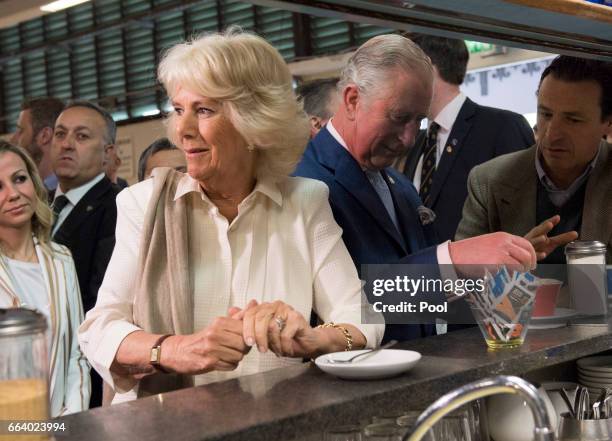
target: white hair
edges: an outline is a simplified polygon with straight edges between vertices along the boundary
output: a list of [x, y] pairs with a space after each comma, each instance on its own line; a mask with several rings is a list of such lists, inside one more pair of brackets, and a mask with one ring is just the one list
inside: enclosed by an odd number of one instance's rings
[[381, 86], [389, 80], [389, 76], [398, 69], [418, 73], [427, 83], [431, 84], [433, 77], [433, 68], [429, 58], [418, 45], [405, 37], [395, 34], [386, 34], [373, 37], [358, 48], [348, 61], [342, 72], [338, 86], [338, 90], [342, 90], [349, 84], [355, 84], [362, 94], [370, 95], [379, 91]]
[[[256, 175], [281, 179], [292, 172], [300, 159], [309, 137], [309, 122], [301, 104], [296, 99], [292, 85], [292, 77], [287, 65], [277, 50], [262, 38], [232, 26], [223, 33], [207, 34], [168, 49], [159, 65], [158, 76], [171, 98], [182, 87], [220, 102], [229, 120], [249, 145], [254, 146], [259, 153]], [[169, 138], [180, 145], [172, 130], [174, 111], [169, 116]]]

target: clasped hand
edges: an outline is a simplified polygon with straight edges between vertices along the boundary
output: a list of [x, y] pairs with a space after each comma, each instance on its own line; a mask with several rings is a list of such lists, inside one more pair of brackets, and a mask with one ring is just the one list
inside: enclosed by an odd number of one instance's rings
[[[290, 306], [280, 301], [259, 304], [254, 299], [243, 309], [231, 307], [226, 317], [218, 317], [208, 326], [197, 333], [181, 336], [174, 336], [166, 340], [162, 352], [162, 360], [164, 368], [183, 374], [195, 375], [215, 370], [226, 371], [234, 370], [254, 345], [262, 353], [270, 350], [278, 356], [307, 357], [316, 353], [324, 344], [325, 335], [314, 330], [302, 315]], [[164, 353], [169, 355], [164, 358]]]
[[281, 301], [258, 303], [252, 299], [245, 309], [231, 308], [228, 314], [235, 319], [241, 320], [243, 325], [243, 336], [245, 344], [250, 347], [255, 346], [262, 353], [270, 350], [278, 356], [299, 357], [310, 357], [325, 345], [324, 334], [318, 332], [310, 326], [302, 314], [296, 311], [289, 305]]

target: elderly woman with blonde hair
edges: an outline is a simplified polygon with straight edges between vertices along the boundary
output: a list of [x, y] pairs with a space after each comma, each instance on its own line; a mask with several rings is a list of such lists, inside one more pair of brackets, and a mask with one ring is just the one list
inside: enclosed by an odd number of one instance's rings
[[[118, 212], [116, 246], [94, 309], [90, 311], [80, 329], [80, 343], [89, 360], [116, 393], [114, 402], [295, 364], [319, 354], [379, 345], [385, 326], [361, 324], [361, 284], [328, 205], [328, 188], [314, 180], [288, 177], [301, 156], [309, 134], [308, 120], [293, 92], [291, 74], [279, 53], [261, 37], [233, 30], [220, 34], [208, 35], [169, 49], [159, 67], [159, 78], [167, 90], [174, 110], [168, 120], [169, 136], [187, 157], [187, 175], [166, 167], [155, 170], [153, 177], [123, 191], [117, 198]], [[327, 323], [315, 329], [308, 325], [312, 309]]]

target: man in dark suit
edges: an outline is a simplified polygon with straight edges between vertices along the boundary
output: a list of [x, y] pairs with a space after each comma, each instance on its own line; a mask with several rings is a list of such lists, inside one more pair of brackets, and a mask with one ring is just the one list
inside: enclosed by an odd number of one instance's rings
[[[56, 216], [52, 232], [52, 240], [68, 247], [74, 258], [85, 313], [96, 304], [98, 290], [101, 284], [114, 247], [115, 239], [116, 211], [115, 198], [118, 190], [104, 174], [103, 167], [107, 151], [114, 145], [116, 129], [114, 121], [108, 112], [93, 103], [81, 101], [68, 104], [56, 121], [51, 152], [54, 171], [58, 178], [59, 184], [53, 196], [52, 207]], [[101, 380], [92, 370], [92, 390], [90, 406], [101, 405]]]
[[[426, 55], [411, 41], [398, 35], [385, 35], [376, 37], [363, 44], [348, 61], [339, 83], [340, 103], [338, 110], [330, 121], [308, 145], [303, 158], [296, 170], [296, 175], [318, 179], [326, 183], [330, 191], [329, 200], [335, 219], [343, 230], [343, 239], [360, 275], [362, 264], [383, 264], [396, 263], [419, 264], [445, 264], [460, 270], [462, 264], [504, 263], [530, 266], [535, 265], [535, 252], [527, 240], [509, 235], [488, 235], [453, 243], [434, 244], [431, 228], [433, 217], [431, 211], [423, 207], [415, 189], [405, 177], [389, 167], [395, 159], [409, 148], [429, 107], [432, 90], [432, 67]], [[432, 333], [432, 326], [392, 325], [385, 330], [385, 340], [391, 339], [408, 340]], [[427, 277], [440, 277], [440, 271]], [[444, 279], [452, 276], [441, 274]]]
[[118, 154], [118, 147], [114, 145], [107, 150], [107, 158], [104, 167], [104, 171], [109, 180], [115, 185], [122, 189], [128, 187], [129, 185], [127, 181], [117, 175], [119, 169], [122, 163], [122, 161]]
[[401, 170], [413, 182], [426, 206], [434, 211], [437, 217], [436, 230], [440, 240], [452, 240], [461, 219], [462, 208], [467, 196], [467, 177], [472, 168], [497, 156], [526, 148], [534, 144], [534, 133], [523, 116], [513, 112], [479, 105], [468, 98], [459, 90], [466, 73], [469, 56], [465, 41], [433, 36], [412, 34], [410, 38], [429, 56], [434, 66], [434, 89], [432, 103], [428, 113], [429, 129], [421, 131]]

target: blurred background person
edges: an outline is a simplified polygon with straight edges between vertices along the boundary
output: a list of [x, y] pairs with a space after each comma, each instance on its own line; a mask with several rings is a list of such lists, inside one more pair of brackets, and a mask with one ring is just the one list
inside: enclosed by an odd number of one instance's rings
[[187, 165], [184, 153], [174, 145], [171, 141], [164, 137], [155, 141], [144, 150], [141, 154], [138, 163], [138, 182], [150, 177], [153, 169], [157, 167], [170, 167], [181, 172], [186, 172]]
[[297, 91], [298, 96], [302, 99], [304, 108], [310, 119], [310, 136], [312, 139], [328, 121], [335, 112], [339, 104], [339, 97], [337, 89], [338, 78], [333, 78], [329, 79], [321, 79], [302, 84]]
[[128, 182], [124, 179], [118, 176], [117, 173], [122, 163], [122, 161], [118, 154], [118, 147], [113, 144], [111, 148], [107, 149], [107, 159], [105, 163], [104, 170], [106, 176], [112, 183], [116, 185], [121, 189], [125, 188], [129, 186]]
[[26, 100], [22, 103], [21, 109], [16, 126], [16, 130], [10, 141], [14, 144], [26, 149], [37, 165], [38, 171], [44, 182], [45, 186], [48, 190], [54, 190], [57, 186], [57, 179], [53, 171], [50, 150], [53, 137], [53, 131], [56, 119], [64, 108], [64, 103], [59, 99], [52, 97], [40, 97]]
[[430, 58], [434, 67], [433, 96], [427, 117], [429, 122], [428, 129], [420, 131], [415, 142], [415, 147], [410, 149], [403, 172], [413, 182], [425, 206], [432, 209], [438, 218], [435, 227], [439, 241], [453, 240], [460, 221], [464, 202], [467, 197], [467, 180], [470, 170], [475, 166], [500, 155], [524, 149], [534, 144], [534, 134], [525, 118], [518, 113], [480, 105], [472, 101], [461, 92], [460, 87], [465, 78], [469, 57], [467, 46], [463, 40], [417, 34], [408, 35]]
[[[309, 135], [308, 120], [294, 94], [290, 71], [278, 51], [260, 37], [230, 29], [226, 33], [206, 36], [171, 48], [159, 66], [159, 75], [174, 108], [169, 120], [169, 133], [187, 156], [188, 175], [169, 168], [157, 168], [152, 177], [126, 189], [118, 197], [117, 243], [97, 303], [80, 328], [80, 343], [89, 360], [116, 392], [114, 402], [301, 363], [303, 358], [330, 352], [378, 346], [384, 331], [384, 325], [361, 325], [361, 283], [335, 223], [327, 200], [328, 190], [320, 181], [288, 177], [300, 158]], [[308, 323], [313, 309], [327, 324], [313, 329]]]
[[46, 316], [48, 325], [48, 350], [50, 365], [50, 412], [52, 417], [88, 409], [90, 391], [89, 366], [78, 345], [77, 334], [78, 326], [83, 320], [83, 311], [75, 267], [69, 249], [50, 240], [52, 213], [47, 204], [47, 194], [33, 160], [20, 148], [0, 140], [0, 308], [21, 307], [36, 309]]

